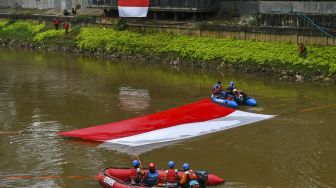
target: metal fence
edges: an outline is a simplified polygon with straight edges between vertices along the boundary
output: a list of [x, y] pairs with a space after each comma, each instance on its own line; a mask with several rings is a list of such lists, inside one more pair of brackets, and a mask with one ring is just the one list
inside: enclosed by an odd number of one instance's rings
[[[155, 10], [159, 11], [162, 10], [169, 11], [167, 10], [178, 11], [211, 11], [218, 10], [218, 0], [150, 0], [150, 4], [149, 7], [151, 10]], [[118, 0], [88, 0], [88, 7], [95, 8], [117, 8], [118, 4]]]

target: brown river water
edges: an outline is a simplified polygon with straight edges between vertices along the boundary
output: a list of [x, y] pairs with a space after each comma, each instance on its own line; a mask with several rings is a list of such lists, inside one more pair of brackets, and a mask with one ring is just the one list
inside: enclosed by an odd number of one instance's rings
[[257, 113], [279, 115], [272, 119], [190, 139], [184, 140], [143, 153], [139, 156], [144, 165], [153, 160], [159, 169], [166, 168], [168, 160], [174, 160], [179, 168], [183, 162], [189, 162], [192, 169], [204, 169], [223, 177], [227, 182], [219, 187], [336, 187], [336, 85], [321, 83], [298, 83], [278, 80], [270, 77], [243, 74], [219, 73], [204, 70], [139, 63], [115, 62], [71, 55], [14, 50], [0, 49], [0, 187], [100, 187], [94, 178], [101, 169], [109, 166], [120, 167], [130, 167], [135, 156], [123, 152], [97, 147], [97, 143], [62, 137], [55, 133], [117, 121], [152, 113], [179, 106], [208, 97], [212, 85], [219, 80], [226, 84], [234, 80], [238, 86], [257, 99], [258, 107], [239, 107], [240, 110]]

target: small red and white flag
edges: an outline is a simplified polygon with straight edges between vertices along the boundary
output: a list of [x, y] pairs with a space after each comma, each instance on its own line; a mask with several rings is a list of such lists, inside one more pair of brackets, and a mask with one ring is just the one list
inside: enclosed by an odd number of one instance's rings
[[62, 135], [98, 141], [110, 144], [114, 144], [133, 147], [163, 143], [184, 139], [195, 137], [202, 135], [224, 130], [268, 119], [273, 117], [272, 115], [268, 115], [245, 112], [221, 106], [210, 101], [210, 99], [204, 99], [199, 101], [179, 107], [156, 113], [117, 122], [109, 123], [103, 125], [86, 128], [65, 132], [57, 133]]
[[149, 0], [119, 0], [118, 3], [119, 18], [120, 17], [146, 17], [148, 12], [149, 2]]

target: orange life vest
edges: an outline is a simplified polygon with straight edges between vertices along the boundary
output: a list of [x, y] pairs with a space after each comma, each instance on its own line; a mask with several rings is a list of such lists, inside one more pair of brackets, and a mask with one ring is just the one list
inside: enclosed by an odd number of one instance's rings
[[194, 171], [190, 170], [189, 171], [189, 175], [188, 173], [189, 180], [197, 180], [198, 178], [198, 177]]

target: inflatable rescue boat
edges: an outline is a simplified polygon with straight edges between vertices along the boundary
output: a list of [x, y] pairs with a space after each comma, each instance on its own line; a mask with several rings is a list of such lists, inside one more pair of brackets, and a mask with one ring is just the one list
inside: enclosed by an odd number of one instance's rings
[[[142, 184], [138, 185], [132, 185], [130, 182], [130, 173], [131, 169], [121, 168], [107, 168], [105, 169], [104, 169], [98, 174], [97, 179], [100, 185], [105, 188], [129, 188], [134, 187], [132, 188], [141, 187], [146, 187]], [[202, 187], [209, 186], [213, 186], [218, 185], [224, 183], [224, 179], [223, 179], [219, 177], [214, 174], [209, 174], [205, 171], [195, 171], [198, 177], [199, 182]], [[165, 170], [158, 170], [158, 186], [156, 187], [165, 187], [164, 176], [165, 178]], [[183, 174], [183, 171], [179, 171], [177, 175], [181, 178]]]
[[235, 108], [239, 106], [240, 105], [244, 105], [253, 106], [253, 107], [257, 105], [256, 99], [249, 97], [243, 98], [245, 97], [239, 98], [235, 100], [234, 100], [232, 96], [232, 99], [225, 98], [227, 99], [218, 98], [212, 94], [211, 97], [211, 99], [213, 102], [226, 107]]

